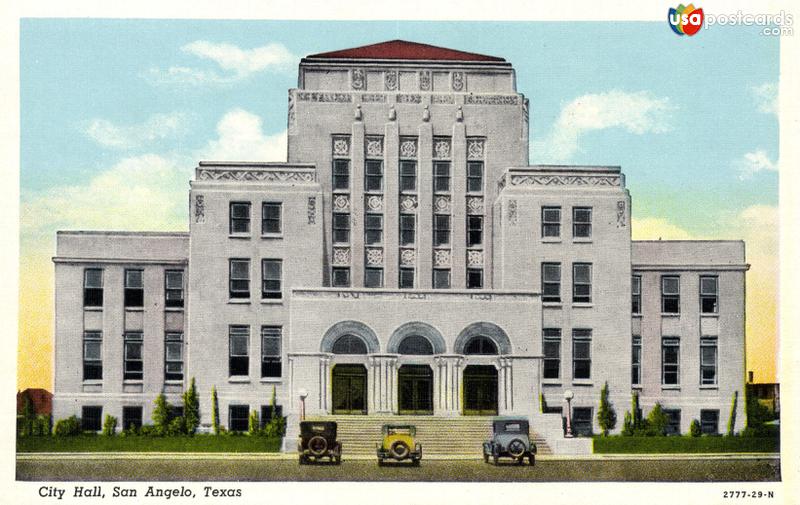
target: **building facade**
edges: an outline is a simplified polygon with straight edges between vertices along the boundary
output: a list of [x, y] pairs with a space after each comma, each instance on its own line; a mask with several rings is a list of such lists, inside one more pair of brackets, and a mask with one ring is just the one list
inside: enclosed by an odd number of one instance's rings
[[631, 199], [619, 166], [528, 166], [529, 100], [517, 92], [514, 68], [503, 59], [402, 41], [391, 42], [309, 56], [300, 61], [298, 87], [288, 91], [288, 162], [199, 162], [190, 191], [189, 231], [182, 233], [61, 232], [57, 233], [54, 416], [78, 415], [91, 430], [106, 413], [120, 418], [123, 426], [148, 422], [158, 393], [177, 404], [191, 377], [199, 386], [203, 430], [211, 425], [211, 387], [218, 392], [220, 423], [232, 430], [247, 429], [247, 417], [254, 409], [264, 421], [274, 414], [269, 406], [273, 390], [293, 436], [300, 415], [432, 416], [444, 422], [461, 416], [524, 415], [557, 452], [577, 445], [563, 438], [567, 408], [576, 434], [596, 432], [600, 390], [606, 382], [620, 421], [635, 391], [645, 413], [658, 401], [669, 412], [671, 431], [684, 433], [696, 418], [707, 432], [724, 432], [730, 419], [737, 430], [744, 426], [744, 289], [747, 266], [742, 241], [631, 241]]

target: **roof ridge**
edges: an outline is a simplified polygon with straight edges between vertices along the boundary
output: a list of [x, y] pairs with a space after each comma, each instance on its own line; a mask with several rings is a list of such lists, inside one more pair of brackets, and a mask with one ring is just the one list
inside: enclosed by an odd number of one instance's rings
[[398, 39], [386, 41], [367, 45], [309, 55], [305, 58], [332, 59], [377, 59], [420, 60], [465, 61], [478, 62], [493, 62], [497, 63], [506, 62], [505, 58], [447, 48], [435, 45]]

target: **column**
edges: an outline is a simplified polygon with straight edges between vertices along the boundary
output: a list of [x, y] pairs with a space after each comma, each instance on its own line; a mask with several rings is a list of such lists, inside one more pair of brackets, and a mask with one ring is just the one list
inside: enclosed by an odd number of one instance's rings
[[354, 121], [352, 128], [352, 143], [351, 148], [352, 152], [351, 183], [351, 235], [350, 239], [351, 247], [351, 287], [364, 287], [364, 257], [365, 253], [364, 242], [364, 194], [365, 160], [364, 146], [365, 138], [365, 127], [362, 121]]
[[432, 148], [433, 135], [431, 123], [425, 122], [418, 128], [418, 184], [417, 243], [417, 286], [421, 289], [431, 289], [432, 283], [433, 206], [433, 179]]
[[398, 288], [399, 250], [399, 140], [398, 125], [394, 120], [385, 124], [384, 147], [384, 192], [383, 203], [384, 225], [383, 235], [384, 253], [384, 286], [388, 288]]
[[452, 198], [451, 202], [452, 214], [452, 237], [451, 242], [452, 246], [451, 261], [452, 266], [451, 275], [451, 286], [455, 289], [464, 289], [466, 285], [466, 231], [467, 221], [466, 198], [466, 137], [465, 126], [463, 122], [456, 122], [453, 127], [451, 154]]

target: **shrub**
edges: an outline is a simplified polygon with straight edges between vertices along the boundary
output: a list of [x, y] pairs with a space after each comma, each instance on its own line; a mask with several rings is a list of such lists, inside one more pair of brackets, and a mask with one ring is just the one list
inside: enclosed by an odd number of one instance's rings
[[615, 428], [617, 419], [617, 415], [613, 405], [608, 398], [609, 394], [608, 389], [608, 382], [606, 381], [601, 391], [600, 403], [597, 416], [598, 422], [604, 436], [608, 436], [609, 431]]
[[253, 410], [250, 414], [248, 420], [248, 435], [258, 435], [260, 430], [259, 429], [259, 420], [257, 411]]
[[285, 436], [286, 424], [286, 418], [281, 416], [273, 416], [273, 418], [264, 426], [263, 433], [266, 437], [274, 438], [281, 437]]
[[623, 427], [621, 431], [621, 435], [626, 436], [632, 436], [634, 432], [633, 423], [632, 417], [630, 411], [626, 411], [624, 415]]
[[649, 413], [647, 419], [647, 425], [645, 429], [646, 433], [651, 436], [664, 436], [666, 433], [666, 428], [668, 424], [668, 416], [664, 413], [660, 402], [657, 402], [653, 408]]
[[105, 417], [103, 425], [102, 434], [106, 436], [114, 436], [116, 433], [117, 422], [117, 418], [108, 414]]
[[693, 419], [690, 425], [689, 433], [691, 437], [700, 437], [701, 433], [701, 427], [699, 422], [697, 419]]
[[185, 432], [190, 435], [193, 435], [196, 431], [200, 423], [199, 400], [194, 377], [191, 380], [189, 389], [183, 394], [184, 410]]
[[171, 436], [177, 436], [181, 435], [185, 433], [185, 418], [181, 416], [177, 416], [170, 420], [166, 429], [166, 435]]
[[212, 400], [212, 424], [214, 433], [218, 435], [221, 431], [220, 427], [219, 418], [218, 398], [215, 386], [212, 386], [212, 392], [211, 390]]
[[55, 425], [54, 430], [54, 434], [57, 436], [73, 436], [81, 433], [81, 424], [80, 419], [73, 415], [68, 418], [58, 420]]
[[46, 436], [51, 434], [51, 415], [38, 415], [34, 421], [33, 426], [33, 435], [38, 436]]
[[21, 436], [29, 436], [33, 434], [34, 424], [36, 417], [32, 403], [26, 391], [23, 395], [23, 407], [21, 416], [18, 419], [18, 434]]
[[168, 430], [170, 419], [170, 406], [166, 399], [165, 395], [162, 393], [157, 396], [154, 402], [155, 404], [155, 408], [153, 412], [152, 417], [155, 433], [159, 435], [166, 435]]
[[767, 407], [761, 404], [756, 397], [757, 396], [751, 394], [746, 397], [746, 426], [755, 428], [762, 425], [766, 422], [772, 420], [772, 415]]
[[139, 429], [134, 431], [134, 433], [143, 436], [159, 436], [163, 434], [156, 426], [152, 425], [142, 425]]

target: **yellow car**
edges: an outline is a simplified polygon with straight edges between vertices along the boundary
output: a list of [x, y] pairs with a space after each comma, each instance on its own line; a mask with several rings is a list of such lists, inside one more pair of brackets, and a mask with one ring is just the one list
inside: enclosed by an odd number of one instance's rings
[[381, 443], [376, 445], [376, 450], [378, 461], [378, 465], [382, 466], [386, 460], [402, 461], [406, 460], [411, 461], [411, 465], [418, 466], [422, 456], [422, 446], [415, 442], [416, 430], [415, 426], [386, 424], [382, 429], [383, 438]]

